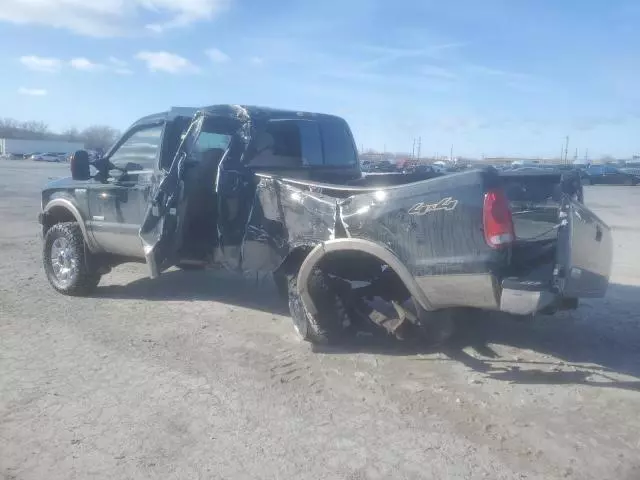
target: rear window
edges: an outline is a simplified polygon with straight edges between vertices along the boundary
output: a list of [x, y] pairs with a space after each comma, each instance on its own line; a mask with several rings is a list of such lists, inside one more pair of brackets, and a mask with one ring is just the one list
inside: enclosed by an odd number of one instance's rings
[[343, 120], [330, 118], [317, 120], [297, 119], [273, 120], [269, 121], [264, 129], [257, 133], [253, 142], [254, 152], [249, 164], [253, 166], [266, 166], [296, 168], [306, 166], [354, 166], [357, 162], [357, 154], [347, 124]]

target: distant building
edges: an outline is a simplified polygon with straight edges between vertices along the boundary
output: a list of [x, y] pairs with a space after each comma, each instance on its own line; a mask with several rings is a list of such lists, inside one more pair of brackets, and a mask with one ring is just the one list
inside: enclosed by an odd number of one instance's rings
[[72, 153], [78, 150], [84, 149], [84, 143], [80, 142], [71, 142], [59, 140], [44, 140], [24, 139], [0, 138], [0, 154], [17, 155], [22, 155], [36, 153], [46, 153], [65, 154]]

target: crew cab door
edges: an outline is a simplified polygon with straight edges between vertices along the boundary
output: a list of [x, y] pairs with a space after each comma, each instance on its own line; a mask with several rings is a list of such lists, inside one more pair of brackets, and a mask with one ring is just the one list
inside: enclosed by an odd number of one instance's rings
[[119, 142], [109, 153], [106, 160], [116, 168], [110, 170], [105, 178], [96, 180], [88, 191], [88, 198], [90, 217], [87, 223], [95, 241], [102, 250], [111, 254], [142, 258], [143, 251], [138, 234], [143, 218], [152, 183], [152, 178], [157, 169], [158, 158], [164, 126], [163, 121], [150, 124], [137, 126], [126, 133]]
[[159, 276], [162, 270], [172, 265], [176, 259], [175, 255], [180, 246], [180, 237], [179, 233], [180, 221], [179, 209], [183, 206], [184, 186], [182, 179], [187, 153], [197, 137], [202, 124], [202, 117], [196, 116], [189, 126], [184, 136], [180, 141], [177, 151], [170, 166], [162, 166], [158, 174], [153, 177], [145, 213], [139, 232], [139, 237], [142, 242], [143, 251], [151, 279]]
[[240, 159], [244, 150], [244, 144], [239, 136], [234, 136], [231, 140], [229, 147], [218, 167], [216, 191], [218, 201], [217, 210], [218, 247], [219, 253], [217, 259], [223, 263], [228, 269], [235, 270], [241, 269], [242, 261], [242, 245], [247, 223], [253, 206], [257, 181], [252, 171], [241, 163]]

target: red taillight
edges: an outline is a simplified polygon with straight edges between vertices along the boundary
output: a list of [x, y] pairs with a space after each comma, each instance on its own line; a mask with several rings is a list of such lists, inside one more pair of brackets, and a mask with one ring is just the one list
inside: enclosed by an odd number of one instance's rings
[[508, 200], [506, 196], [502, 190], [491, 190], [485, 194], [483, 209], [483, 220], [485, 241], [491, 248], [500, 248], [511, 244], [515, 238], [514, 226]]

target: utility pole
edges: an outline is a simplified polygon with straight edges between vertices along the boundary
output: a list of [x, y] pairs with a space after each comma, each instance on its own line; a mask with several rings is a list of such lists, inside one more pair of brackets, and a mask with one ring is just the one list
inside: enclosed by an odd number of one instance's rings
[[411, 156], [414, 160], [415, 159], [415, 155], [416, 141], [415, 136], [413, 140], [412, 152]]
[[574, 159], [574, 163], [576, 163], [578, 158], [578, 148], [576, 148], [575, 151]]
[[569, 136], [566, 136], [565, 152], [564, 159], [564, 163], [567, 164], [568, 162], [568, 152], [569, 140]]
[[421, 148], [421, 137], [418, 137], [417, 154], [417, 159], [420, 160]]
[[453, 162], [453, 149], [454, 145], [452, 143], [450, 151], [450, 156], [449, 160], [452, 164]]

